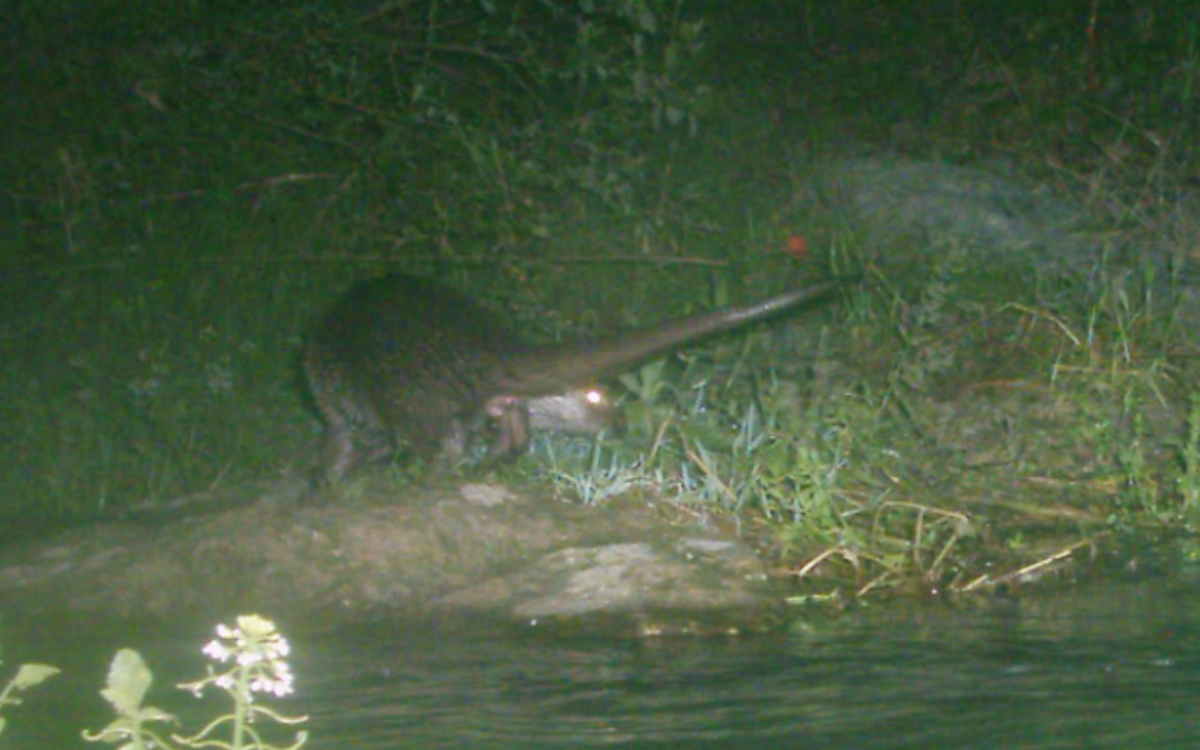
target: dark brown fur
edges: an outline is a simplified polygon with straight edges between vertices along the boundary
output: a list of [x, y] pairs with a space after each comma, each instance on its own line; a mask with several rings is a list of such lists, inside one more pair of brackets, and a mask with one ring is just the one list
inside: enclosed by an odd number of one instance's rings
[[370, 280], [356, 286], [320, 320], [305, 349], [303, 359], [309, 386], [328, 430], [320, 468], [325, 478], [338, 479], [355, 465], [388, 455], [400, 442], [416, 453], [464, 456], [474, 435], [485, 429], [493, 435], [487, 460], [503, 460], [526, 451], [532, 431], [541, 430], [593, 435], [612, 422], [615, 411], [610, 403], [590, 404], [584, 387], [676, 346], [788, 309], [837, 287], [837, 282], [829, 282], [743, 307], [690, 316], [593, 343], [534, 347], [521, 342], [491, 314], [457, 291], [430, 280], [399, 274]]

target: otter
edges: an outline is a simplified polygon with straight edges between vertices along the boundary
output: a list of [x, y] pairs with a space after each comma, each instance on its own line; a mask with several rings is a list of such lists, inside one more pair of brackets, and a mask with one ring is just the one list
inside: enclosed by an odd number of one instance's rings
[[337, 480], [358, 465], [387, 456], [402, 445], [414, 453], [462, 458], [482, 432], [491, 436], [484, 460], [490, 463], [514, 458], [527, 450], [533, 430], [593, 436], [618, 419], [619, 410], [593, 384], [673, 348], [773, 315], [824, 295], [845, 282], [834, 279], [751, 304], [683, 317], [593, 342], [534, 346], [521, 340], [500, 318], [458, 291], [430, 279], [397, 273], [358, 283], [318, 321], [303, 350], [303, 366], [312, 397], [326, 428], [325, 444], [313, 480], [318, 483]]

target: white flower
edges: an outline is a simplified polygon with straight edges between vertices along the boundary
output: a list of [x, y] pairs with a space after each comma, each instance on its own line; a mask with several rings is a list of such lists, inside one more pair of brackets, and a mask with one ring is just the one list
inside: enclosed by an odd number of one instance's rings
[[224, 662], [230, 658], [233, 652], [224, 644], [218, 640], [214, 640], [206, 644], [202, 650], [204, 654], [217, 661]]
[[242, 666], [250, 666], [258, 663], [264, 661], [264, 656], [262, 653], [254, 651], [243, 651], [237, 655], [237, 663]]
[[261, 692], [282, 696], [292, 692], [294, 679], [289, 666], [284, 659], [290, 652], [290, 644], [276, 631], [274, 623], [257, 615], [238, 616], [236, 629], [219, 623], [216, 628], [218, 638], [208, 643], [203, 650], [206, 655], [220, 662], [225, 662], [233, 658], [238, 666], [224, 674], [209, 678], [211, 683], [230, 691], [234, 690], [237, 683], [234, 675], [243, 674], [249, 678], [247, 694], [242, 697], [247, 701], [252, 701], [250, 693]]

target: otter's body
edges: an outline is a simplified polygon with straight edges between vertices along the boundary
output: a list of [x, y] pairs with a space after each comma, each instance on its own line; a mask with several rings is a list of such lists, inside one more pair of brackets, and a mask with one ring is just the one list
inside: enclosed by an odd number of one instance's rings
[[732, 328], [794, 306], [836, 287], [836, 281], [775, 297], [758, 304], [686, 317], [590, 344], [531, 346], [522, 342], [494, 315], [453, 289], [427, 279], [397, 274], [363, 282], [355, 287], [320, 320], [305, 348], [303, 359], [309, 387], [328, 430], [320, 468], [326, 478], [337, 479], [358, 463], [383, 457], [402, 444], [418, 454], [461, 456], [471, 447], [471, 439], [483, 429], [492, 434], [487, 460], [503, 460], [526, 451], [531, 429], [591, 435], [613, 422], [614, 407], [586, 387], [605, 377], [682, 344]]

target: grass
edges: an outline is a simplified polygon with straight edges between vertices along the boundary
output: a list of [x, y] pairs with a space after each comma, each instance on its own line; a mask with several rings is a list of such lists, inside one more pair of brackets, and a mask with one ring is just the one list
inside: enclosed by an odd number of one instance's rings
[[[754, 14], [721, 4], [617, 3], [595, 12], [532, 2], [345, 7], [257, 3], [165, 9], [109, 3], [26, 3], [7, 8], [6, 78], [22, 105], [0, 152], [5, 175], [0, 283], [0, 473], [5, 491], [0, 520], [13, 534], [286, 470], [303, 462], [320, 434], [297, 375], [296, 353], [308, 324], [353, 279], [389, 269], [435, 275], [480, 297], [539, 341], [600, 333], [779, 291], [825, 273], [862, 273], [866, 279], [797, 324], [753, 331], [645, 368], [622, 379], [632, 434], [585, 451], [554, 445], [522, 464], [569, 496], [591, 504], [630, 492], [733, 518], [799, 579], [816, 589], [841, 584], [850, 592], [977, 590], [1034, 577], [1107, 535], [1188, 531], [1198, 515], [1194, 232], [1198, 216], [1182, 183], [1193, 161], [1197, 17], [1164, 2], [1088, 15], [1016, 6], [997, 16], [949, 3], [920, 23], [870, 3], [762, 2]], [[921, 163], [1024, 176], [1081, 206], [1087, 222], [986, 258], [964, 234], [866, 217], [821, 193], [813, 178], [846, 153], [897, 153]], [[1044, 263], [1060, 246], [1104, 251]], [[1047, 204], [1031, 186], [1030, 206]]]

